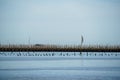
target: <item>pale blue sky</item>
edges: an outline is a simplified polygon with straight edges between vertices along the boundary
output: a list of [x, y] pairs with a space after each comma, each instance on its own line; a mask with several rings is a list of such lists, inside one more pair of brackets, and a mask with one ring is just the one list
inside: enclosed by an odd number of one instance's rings
[[82, 34], [85, 40], [84, 44], [120, 44], [120, 0], [0, 0], [0, 43], [9, 44], [7, 43], [16, 44], [28, 44], [28, 39], [30, 36], [30, 40], [31, 44], [41, 43], [46, 44], [80, 44], [81, 36]]

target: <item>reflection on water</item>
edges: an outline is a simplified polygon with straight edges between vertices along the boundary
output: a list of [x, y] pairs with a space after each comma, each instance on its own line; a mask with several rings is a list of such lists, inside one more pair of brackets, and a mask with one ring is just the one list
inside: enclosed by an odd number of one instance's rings
[[[98, 56], [98, 54], [94, 55], [91, 56], [86, 53], [81, 56], [77, 55], [78, 54], [77, 52], [76, 56], [72, 55], [74, 56], [1, 56], [0, 59], [0, 80], [62, 80], [60, 79], [65, 80], [119, 80], [120, 78], [120, 57], [118, 56], [112, 55], [114, 56], [108, 55], [110, 56]], [[118, 53], [117, 53], [118, 55], [120, 54]], [[73, 54], [75, 53], [70, 53]], [[86, 54], [88, 55], [85, 55]]]

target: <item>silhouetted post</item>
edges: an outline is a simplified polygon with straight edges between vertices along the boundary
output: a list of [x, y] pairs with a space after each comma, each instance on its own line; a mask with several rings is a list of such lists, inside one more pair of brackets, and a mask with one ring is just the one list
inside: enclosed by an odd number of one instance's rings
[[52, 57], [53, 56], [56, 54], [52, 53]]
[[96, 53], [93, 55], [96, 56]]
[[60, 56], [62, 56], [62, 52], [61, 51]]
[[[81, 47], [82, 49], [82, 45], [84, 41], [83, 36], [81, 36]], [[80, 52], [80, 55], [82, 55], [82, 52]]]
[[82, 45], [84, 41], [83, 36], [81, 36], [81, 48], [82, 46]]

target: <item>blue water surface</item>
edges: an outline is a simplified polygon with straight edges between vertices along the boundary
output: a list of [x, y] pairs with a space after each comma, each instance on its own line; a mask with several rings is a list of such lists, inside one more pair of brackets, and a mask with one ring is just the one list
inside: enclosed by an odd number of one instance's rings
[[120, 80], [120, 58], [118, 57], [113, 56], [109, 57], [90, 56], [59, 56], [45, 56], [47, 57], [40, 56], [36, 57], [38, 56], [1, 56], [0, 59], [0, 80]]

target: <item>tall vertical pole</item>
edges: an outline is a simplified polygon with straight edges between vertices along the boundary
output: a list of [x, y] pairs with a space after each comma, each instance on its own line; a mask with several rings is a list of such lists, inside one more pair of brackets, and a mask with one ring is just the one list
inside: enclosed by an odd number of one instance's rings
[[83, 36], [81, 36], [81, 48], [82, 46], [82, 45], [84, 41]]
[[[81, 36], [81, 47], [82, 49], [82, 45], [84, 41], [82, 34]], [[80, 52], [80, 55], [82, 55], [82, 52]]]

